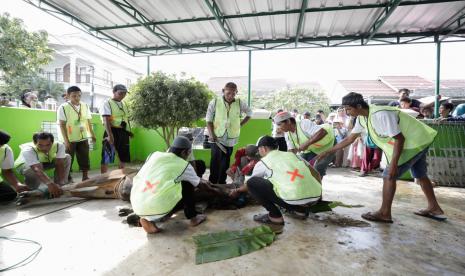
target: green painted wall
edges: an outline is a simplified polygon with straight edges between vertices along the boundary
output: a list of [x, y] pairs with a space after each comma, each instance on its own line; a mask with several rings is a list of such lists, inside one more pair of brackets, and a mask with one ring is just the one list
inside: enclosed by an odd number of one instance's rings
[[[28, 142], [32, 141], [32, 134], [41, 130], [43, 122], [56, 123], [56, 113], [52, 111], [31, 109], [0, 107], [0, 129], [7, 131], [13, 137], [9, 143], [13, 150], [15, 158], [20, 154], [19, 145]], [[156, 131], [133, 127], [134, 137], [131, 141], [131, 155], [133, 160], [144, 161], [151, 152], [158, 151], [165, 151], [166, 147], [165, 143], [161, 137]], [[256, 119], [258, 120], [251, 120], [242, 128], [239, 143], [234, 149], [250, 144], [255, 144], [258, 138], [263, 135], [271, 135], [271, 120]], [[100, 168], [101, 152], [101, 146], [104, 129], [98, 114], [93, 114], [92, 121], [97, 140], [93, 150], [90, 152], [91, 168], [96, 169]], [[195, 149], [194, 152], [196, 159], [204, 160], [208, 167], [210, 160], [210, 149]], [[200, 121], [195, 124], [200, 127], [205, 125], [205, 121]], [[77, 169], [77, 163], [76, 161], [73, 168]]]

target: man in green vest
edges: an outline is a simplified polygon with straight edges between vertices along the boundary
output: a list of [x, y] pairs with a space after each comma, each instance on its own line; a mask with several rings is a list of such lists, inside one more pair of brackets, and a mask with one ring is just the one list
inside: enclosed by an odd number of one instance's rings
[[[220, 184], [225, 184], [227, 176], [226, 171], [230, 165], [230, 160], [234, 145], [238, 142], [241, 126], [245, 124], [249, 120], [252, 115], [252, 110], [248, 107], [246, 103], [235, 98], [237, 91], [237, 84], [230, 82], [225, 85], [222, 91], [224, 96], [213, 99], [209, 104], [206, 116], [207, 127], [210, 135], [211, 149], [210, 175], [209, 179], [211, 183]], [[245, 113], [246, 117], [241, 122], [241, 113]]]
[[[37, 189], [42, 184], [46, 184], [50, 193], [53, 197], [59, 197], [62, 193], [61, 186], [68, 182], [68, 176], [71, 164], [71, 156], [65, 152], [65, 147], [62, 143], [55, 141], [53, 134], [46, 132], [38, 132], [33, 135], [33, 143], [27, 143], [20, 146], [21, 150], [20, 154], [15, 163], [15, 167], [19, 173], [25, 177], [25, 184], [32, 190]], [[52, 180], [45, 172], [45, 170], [50, 170], [54, 168], [54, 179]]]
[[276, 114], [274, 121], [283, 132], [284, 130], [288, 151], [295, 153], [299, 153], [304, 159], [312, 164], [321, 177], [325, 176], [328, 165], [334, 160], [335, 154], [329, 155], [325, 158], [315, 162], [314, 158], [320, 153], [332, 147], [335, 142], [335, 138], [333, 129], [331, 125], [317, 125], [308, 119], [302, 119], [298, 121], [287, 110]]
[[67, 95], [68, 101], [62, 104], [57, 110], [57, 118], [59, 122], [62, 139], [66, 148], [66, 152], [71, 156], [71, 167], [74, 160], [74, 155], [76, 155], [80, 171], [82, 171], [82, 181], [87, 180], [90, 167], [89, 154], [89, 147], [88, 138], [91, 138], [95, 144], [96, 139], [92, 127], [91, 120], [92, 118], [90, 110], [87, 104], [81, 101], [81, 89], [76, 86], [72, 86], [67, 89]]
[[259, 153], [262, 158], [255, 166], [251, 178], [246, 181], [246, 184], [231, 192], [230, 196], [235, 197], [242, 192], [249, 192], [269, 212], [265, 214], [255, 215], [253, 219], [257, 222], [267, 224], [277, 233], [281, 233], [284, 226], [284, 220], [279, 207], [286, 209], [293, 216], [297, 218], [304, 219], [308, 216], [309, 212], [307, 206], [314, 204], [321, 198], [322, 192], [321, 181], [319, 175], [307, 162], [291, 152], [285, 152], [277, 150], [279, 146], [277, 141], [273, 138], [269, 136], [262, 136], [257, 143]]
[[141, 217], [140, 224], [147, 233], [152, 234], [159, 232], [161, 230], [155, 223], [169, 219], [172, 214], [178, 210], [180, 206], [184, 206], [184, 213], [187, 219], [190, 219], [190, 225], [195, 227], [206, 220], [206, 215], [198, 214], [195, 208], [194, 193], [195, 187], [201, 187], [210, 190], [217, 191], [210, 187], [209, 182], [198, 177], [193, 167], [186, 161], [191, 152], [191, 142], [185, 137], [181, 136], [177, 136], [174, 140], [168, 152], [154, 152], [148, 158], [133, 180], [130, 198], [134, 213]]
[[106, 173], [108, 169], [108, 164], [114, 162], [108, 156], [110, 151], [116, 151], [120, 162], [118, 167], [121, 169], [125, 167], [125, 163], [130, 163], [130, 139], [133, 135], [131, 131], [129, 120], [129, 113], [127, 105], [123, 101], [127, 93], [127, 89], [123, 84], [118, 84], [113, 87], [113, 97], [105, 101], [100, 109], [100, 111], [105, 130], [103, 138], [101, 173]]
[[5, 132], [0, 130], [0, 169], [3, 177], [6, 182], [0, 177], [0, 202], [5, 201], [9, 201], [15, 199], [17, 194], [24, 191], [28, 191], [29, 189], [26, 185], [22, 184], [16, 177], [13, 171], [14, 165], [14, 161], [13, 152], [7, 143], [8, 143], [10, 139], [10, 135]]
[[427, 208], [416, 211], [415, 214], [441, 221], [446, 220], [443, 212], [436, 199], [432, 184], [427, 175], [426, 155], [429, 147], [434, 141], [437, 132], [423, 123], [394, 107], [368, 105], [361, 94], [352, 92], [343, 97], [342, 103], [348, 115], [357, 117], [356, 123], [350, 135], [331, 149], [319, 155], [320, 159], [353, 143], [361, 133], [365, 129], [376, 146], [382, 149], [386, 156], [389, 164], [383, 173], [383, 194], [381, 208], [374, 212], [369, 212], [362, 215], [364, 219], [377, 222], [392, 223], [391, 208], [396, 188], [396, 179], [410, 169], [413, 177], [419, 182], [428, 202]]

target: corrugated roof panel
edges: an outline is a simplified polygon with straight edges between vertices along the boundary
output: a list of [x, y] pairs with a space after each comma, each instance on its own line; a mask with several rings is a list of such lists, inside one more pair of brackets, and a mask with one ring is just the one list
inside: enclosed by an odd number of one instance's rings
[[106, 30], [102, 32], [107, 34], [121, 41], [123, 41], [128, 45], [135, 48], [141, 47], [154, 46], [154, 45], [163, 46], [166, 44], [148, 31], [148, 30], [141, 26], [142, 27], [136, 27], [129, 29], [122, 29]]
[[427, 5], [398, 7], [394, 12], [382, 26], [379, 31], [379, 33], [408, 32], [424, 31], [435, 30], [441, 26], [444, 21], [454, 16], [459, 11], [465, 8], [465, 1], [460, 2], [444, 3], [440, 3]]
[[135, 22], [132, 18], [125, 14], [108, 1], [97, 0], [95, 1], [88, 1], [80, 0], [82, 1], [68, 0], [51, 0], [50, 2], [54, 4], [63, 8], [76, 17], [86, 22], [92, 26], [110, 26], [131, 23]]
[[[202, 44], [210, 49], [230, 44], [228, 36], [214, 17], [213, 13], [204, 0], [118, 0], [123, 7], [119, 7], [108, 0], [48, 0], [54, 5], [64, 10], [92, 27], [97, 27], [99, 31], [108, 35], [122, 43], [136, 49], [151, 47], [167, 49], [177, 47], [176, 43], [184, 45]], [[210, 0], [212, 5], [217, 4], [222, 14], [230, 18], [224, 20], [231, 30], [236, 40], [245, 44], [251, 40], [260, 48], [264, 48], [265, 42], [269, 47], [275, 39], [277, 46], [291, 42], [295, 38], [299, 20], [302, 0], [218, 0], [214, 2]], [[314, 46], [327, 46], [320, 41], [328, 38], [338, 42], [345, 36], [367, 37], [375, 19], [384, 13], [387, 0], [311, 0], [308, 4], [299, 38], [307, 41], [297, 46], [312, 47], [312, 38], [317, 37], [319, 41]], [[465, 1], [449, 1], [441, 3], [431, 3], [439, 0], [410, 1], [404, 0], [377, 32], [382, 35], [391, 34], [389, 38], [372, 37], [373, 43], [404, 42], [398, 38], [408, 32], [408, 37], [415, 37], [417, 32], [432, 31], [424, 35], [429, 36], [427, 42], [432, 42], [431, 38], [440, 27], [447, 26], [451, 17], [459, 11], [465, 8]], [[144, 16], [143, 21], [152, 21], [147, 27], [140, 26], [140, 22], [131, 16], [130, 7], [124, 7], [128, 2]], [[151, 28], [164, 33], [170, 38], [170, 43], [154, 34]], [[253, 16], [255, 12], [268, 15]], [[247, 13], [247, 17], [236, 17]], [[353, 45], [360, 45], [360, 41], [356, 41]], [[448, 32], [441, 29], [443, 35]], [[238, 49], [247, 49], [239, 45]], [[337, 44], [329, 42], [331, 46]], [[465, 33], [463, 29], [458, 32]], [[455, 25], [447, 29], [453, 29]]]

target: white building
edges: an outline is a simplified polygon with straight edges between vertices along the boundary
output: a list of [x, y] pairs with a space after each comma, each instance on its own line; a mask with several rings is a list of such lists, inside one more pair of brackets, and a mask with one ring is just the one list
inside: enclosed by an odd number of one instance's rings
[[[117, 84], [121, 84], [125, 85], [129, 88], [137, 79], [143, 75], [140, 69], [136, 64], [133, 57], [128, 56], [123, 53], [116, 53], [117, 50], [113, 49], [109, 50], [94, 41], [88, 40], [87, 36], [79, 34], [71, 34], [58, 37], [50, 37], [50, 41], [49, 46], [55, 50], [53, 57], [53, 61], [43, 68], [42, 73], [44, 77], [52, 81], [63, 84], [66, 90], [70, 86], [75, 85], [81, 88], [82, 92], [82, 100], [94, 108], [98, 108], [103, 100], [112, 96], [112, 87]], [[92, 83], [94, 87], [92, 91]]]

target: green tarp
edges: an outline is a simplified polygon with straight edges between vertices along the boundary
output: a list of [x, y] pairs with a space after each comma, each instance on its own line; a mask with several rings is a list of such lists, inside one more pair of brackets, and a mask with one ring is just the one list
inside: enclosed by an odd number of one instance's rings
[[271, 244], [274, 240], [276, 234], [267, 226], [261, 226], [257, 227], [236, 231], [226, 231], [192, 236], [196, 245], [196, 264], [200, 264], [233, 258], [253, 252]]

